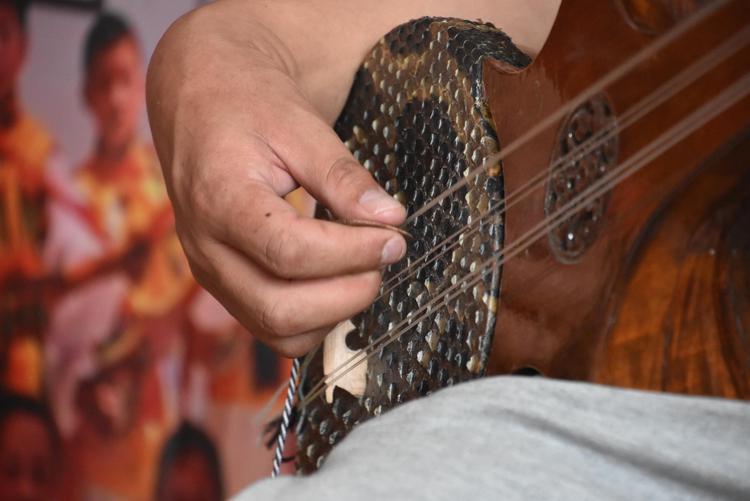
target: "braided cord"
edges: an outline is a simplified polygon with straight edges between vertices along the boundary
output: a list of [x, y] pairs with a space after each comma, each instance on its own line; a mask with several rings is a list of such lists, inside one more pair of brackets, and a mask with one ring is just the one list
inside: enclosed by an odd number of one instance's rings
[[272, 471], [272, 479], [279, 475], [284, 450], [287, 432], [289, 427], [294, 403], [294, 399], [296, 392], [297, 382], [300, 364], [298, 357], [293, 362], [291, 369], [285, 401], [282, 414], [282, 420], [280, 424], [279, 429], [273, 462]]

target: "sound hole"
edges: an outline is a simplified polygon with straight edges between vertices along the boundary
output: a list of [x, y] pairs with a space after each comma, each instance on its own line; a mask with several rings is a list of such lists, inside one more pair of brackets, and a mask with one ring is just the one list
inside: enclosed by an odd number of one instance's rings
[[537, 369], [533, 367], [529, 366], [524, 366], [513, 371], [512, 375], [529, 376], [543, 376], [543, 374]]
[[603, 95], [598, 95], [578, 107], [571, 115], [560, 130], [557, 148], [552, 160], [545, 201], [545, 214], [548, 218], [561, 215], [565, 220], [550, 227], [549, 242], [554, 255], [562, 263], [577, 263], [586, 251], [595, 241], [601, 225], [607, 202], [607, 195], [585, 201], [581, 208], [572, 213], [565, 208], [579, 199], [590, 189], [594, 189], [603, 177], [616, 167], [619, 145], [616, 120], [608, 99]]

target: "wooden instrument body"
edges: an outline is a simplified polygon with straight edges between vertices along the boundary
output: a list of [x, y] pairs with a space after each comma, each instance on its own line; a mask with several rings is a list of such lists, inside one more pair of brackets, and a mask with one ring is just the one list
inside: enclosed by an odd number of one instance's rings
[[[750, 139], [750, 99], [745, 97], [615, 187], [611, 192], [596, 240], [575, 263], [562, 263], [552, 252], [546, 235], [505, 265], [493, 350], [488, 373], [505, 374], [535, 369], [546, 376], [586, 380], [634, 388], [750, 398], [750, 300], [750, 217]], [[654, 40], [668, 28], [660, 17], [650, 29], [639, 29], [627, 15], [632, 4], [645, 4], [636, 0], [564, 0], [546, 44], [534, 62], [521, 72], [513, 72], [499, 64], [486, 64], [484, 81], [499, 140], [506, 146]], [[733, 1], [718, 10], [604, 90], [617, 118], [679, 71], [750, 24], [750, 9], [741, 1]], [[619, 160], [625, 160], [744, 74], [750, 67], [750, 49], [745, 46], [629, 127], [619, 128]], [[507, 197], [542, 170], [548, 170], [564, 119], [503, 159]], [[506, 247], [544, 218], [546, 184], [508, 209], [506, 216]]]

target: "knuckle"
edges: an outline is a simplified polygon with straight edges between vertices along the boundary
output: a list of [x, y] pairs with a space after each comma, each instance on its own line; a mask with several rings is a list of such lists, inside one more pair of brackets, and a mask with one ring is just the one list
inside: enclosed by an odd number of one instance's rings
[[191, 271], [193, 277], [198, 285], [213, 295], [217, 294], [216, 293], [213, 282], [210, 278], [209, 279], [210, 275], [204, 272], [203, 269], [192, 260], [188, 258], [188, 264]]
[[213, 183], [209, 176], [199, 173], [192, 177], [189, 186], [189, 193], [188, 197], [189, 209], [192, 213], [200, 214], [204, 217], [210, 217], [217, 209], [217, 204], [221, 198], [217, 196], [218, 189]]
[[199, 285], [210, 292], [214, 295], [221, 291], [220, 282], [220, 278], [221, 274], [217, 259], [206, 245], [202, 244], [202, 240], [195, 238], [189, 233], [178, 232], [179, 239], [185, 255], [191, 273]]
[[214, 223], [222, 218], [228, 208], [233, 206], [231, 189], [233, 181], [216, 162], [204, 153], [200, 158], [196, 158], [180, 169], [185, 171], [180, 182], [180, 190], [183, 194], [181, 202], [182, 209], [191, 216], [191, 220], [202, 222]]
[[284, 226], [279, 226], [277, 230], [267, 241], [264, 247], [263, 256], [265, 262], [271, 272], [280, 277], [285, 278], [291, 278], [297, 274], [304, 261], [306, 253], [305, 248], [300, 239], [296, 238], [296, 236]]
[[345, 157], [341, 157], [332, 162], [326, 172], [324, 181], [326, 185], [342, 187], [355, 183], [360, 179], [361, 171], [362, 167], [350, 158]]
[[186, 230], [181, 218], [176, 217], [175, 224], [175, 232], [185, 255], [189, 258], [197, 256], [199, 252], [192, 236], [190, 232]]
[[291, 326], [290, 317], [286, 311], [282, 308], [282, 302], [278, 301], [268, 301], [260, 308], [259, 325], [260, 329], [268, 334], [272, 337], [284, 336], [291, 333]]
[[211, 271], [206, 269], [205, 260], [195, 256], [195, 255], [186, 254], [188, 265], [192, 275], [198, 284], [209, 292], [215, 293], [216, 291], [214, 275]]

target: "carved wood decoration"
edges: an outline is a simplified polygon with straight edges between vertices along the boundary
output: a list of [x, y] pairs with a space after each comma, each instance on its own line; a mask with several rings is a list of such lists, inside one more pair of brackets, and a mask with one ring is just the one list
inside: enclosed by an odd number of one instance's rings
[[[566, 120], [560, 130], [550, 166], [545, 198], [545, 216], [549, 218], [590, 189], [607, 174], [616, 169], [619, 143], [616, 120], [610, 103], [605, 95], [597, 95], [577, 107]], [[549, 231], [549, 244], [555, 257], [563, 263], [576, 263], [593, 243], [599, 234], [608, 198], [607, 193], [593, 199], [563, 222]]]
[[[562, 264], [547, 242], [540, 242], [505, 266], [490, 372], [504, 374], [532, 367], [549, 376], [594, 381], [621, 386], [696, 394], [749, 398], [748, 298], [750, 294], [748, 250], [749, 149], [750, 101], [745, 97], [657, 157], [611, 191], [597, 238], [575, 264]], [[623, 16], [622, 1], [580, 0], [562, 3], [556, 23], [540, 56], [520, 74], [488, 63], [484, 76], [499, 139], [505, 146], [669, 30], [640, 30]], [[712, 14], [604, 89], [619, 122], [638, 103], [689, 67], [709, 63], [711, 69], [693, 72], [689, 82], [630, 125], [620, 122], [618, 165], [647, 148], [649, 143], [736, 82], [750, 70], [750, 12], [745, 1], [711, 2]], [[506, 192], [513, 192], [551, 163], [565, 118], [504, 159]], [[506, 213], [506, 246], [545, 217], [545, 190], [541, 188]], [[682, 2], [633, 2], [628, 5], [670, 7], [676, 26], [690, 19], [695, 5]], [[732, 51], [717, 59], [718, 49], [736, 43]]]
[[[393, 196], [405, 203], [410, 217], [405, 229], [412, 235], [405, 262], [386, 269], [383, 293], [371, 307], [339, 328], [324, 348], [307, 356], [302, 365], [297, 464], [304, 473], [318, 468], [331, 448], [358, 423], [403, 402], [484, 374], [532, 373], [645, 389], [750, 398], [750, 235], [750, 10], [744, 0], [717, 0], [698, 10], [699, 3], [683, 1], [565, 0], [545, 47], [532, 63], [502, 33], [487, 26], [457, 20], [425, 19], [407, 23], [382, 39], [362, 66], [336, 130], [356, 157]], [[326, 392], [321, 381], [343, 363], [338, 356], [369, 354], [366, 366]], [[412, 276], [391, 288], [389, 280], [416, 263]], [[464, 282], [477, 268], [489, 271], [475, 283]], [[428, 267], [417, 264], [437, 248], [438, 256]], [[437, 292], [459, 286], [457, 297], [446, 299]], [[456, 199], [440, 199], [441, 193], [456, 185]], [[579, 150], [585, 139], [602, 138], [595, 147]], [[499, 150], [504, 154], [501, 162], [484, 162]], [[540, 131], [530, 141], [519, 142], [531, 129]], [[615, 72], [621, 75], [598, 86], [602, 78]], [[476, 233], [464, 233], [487, 216]], [[530, 246], [517, 244], [533, 233]], [[453, 245], [444, 238], [462, 234]]]

